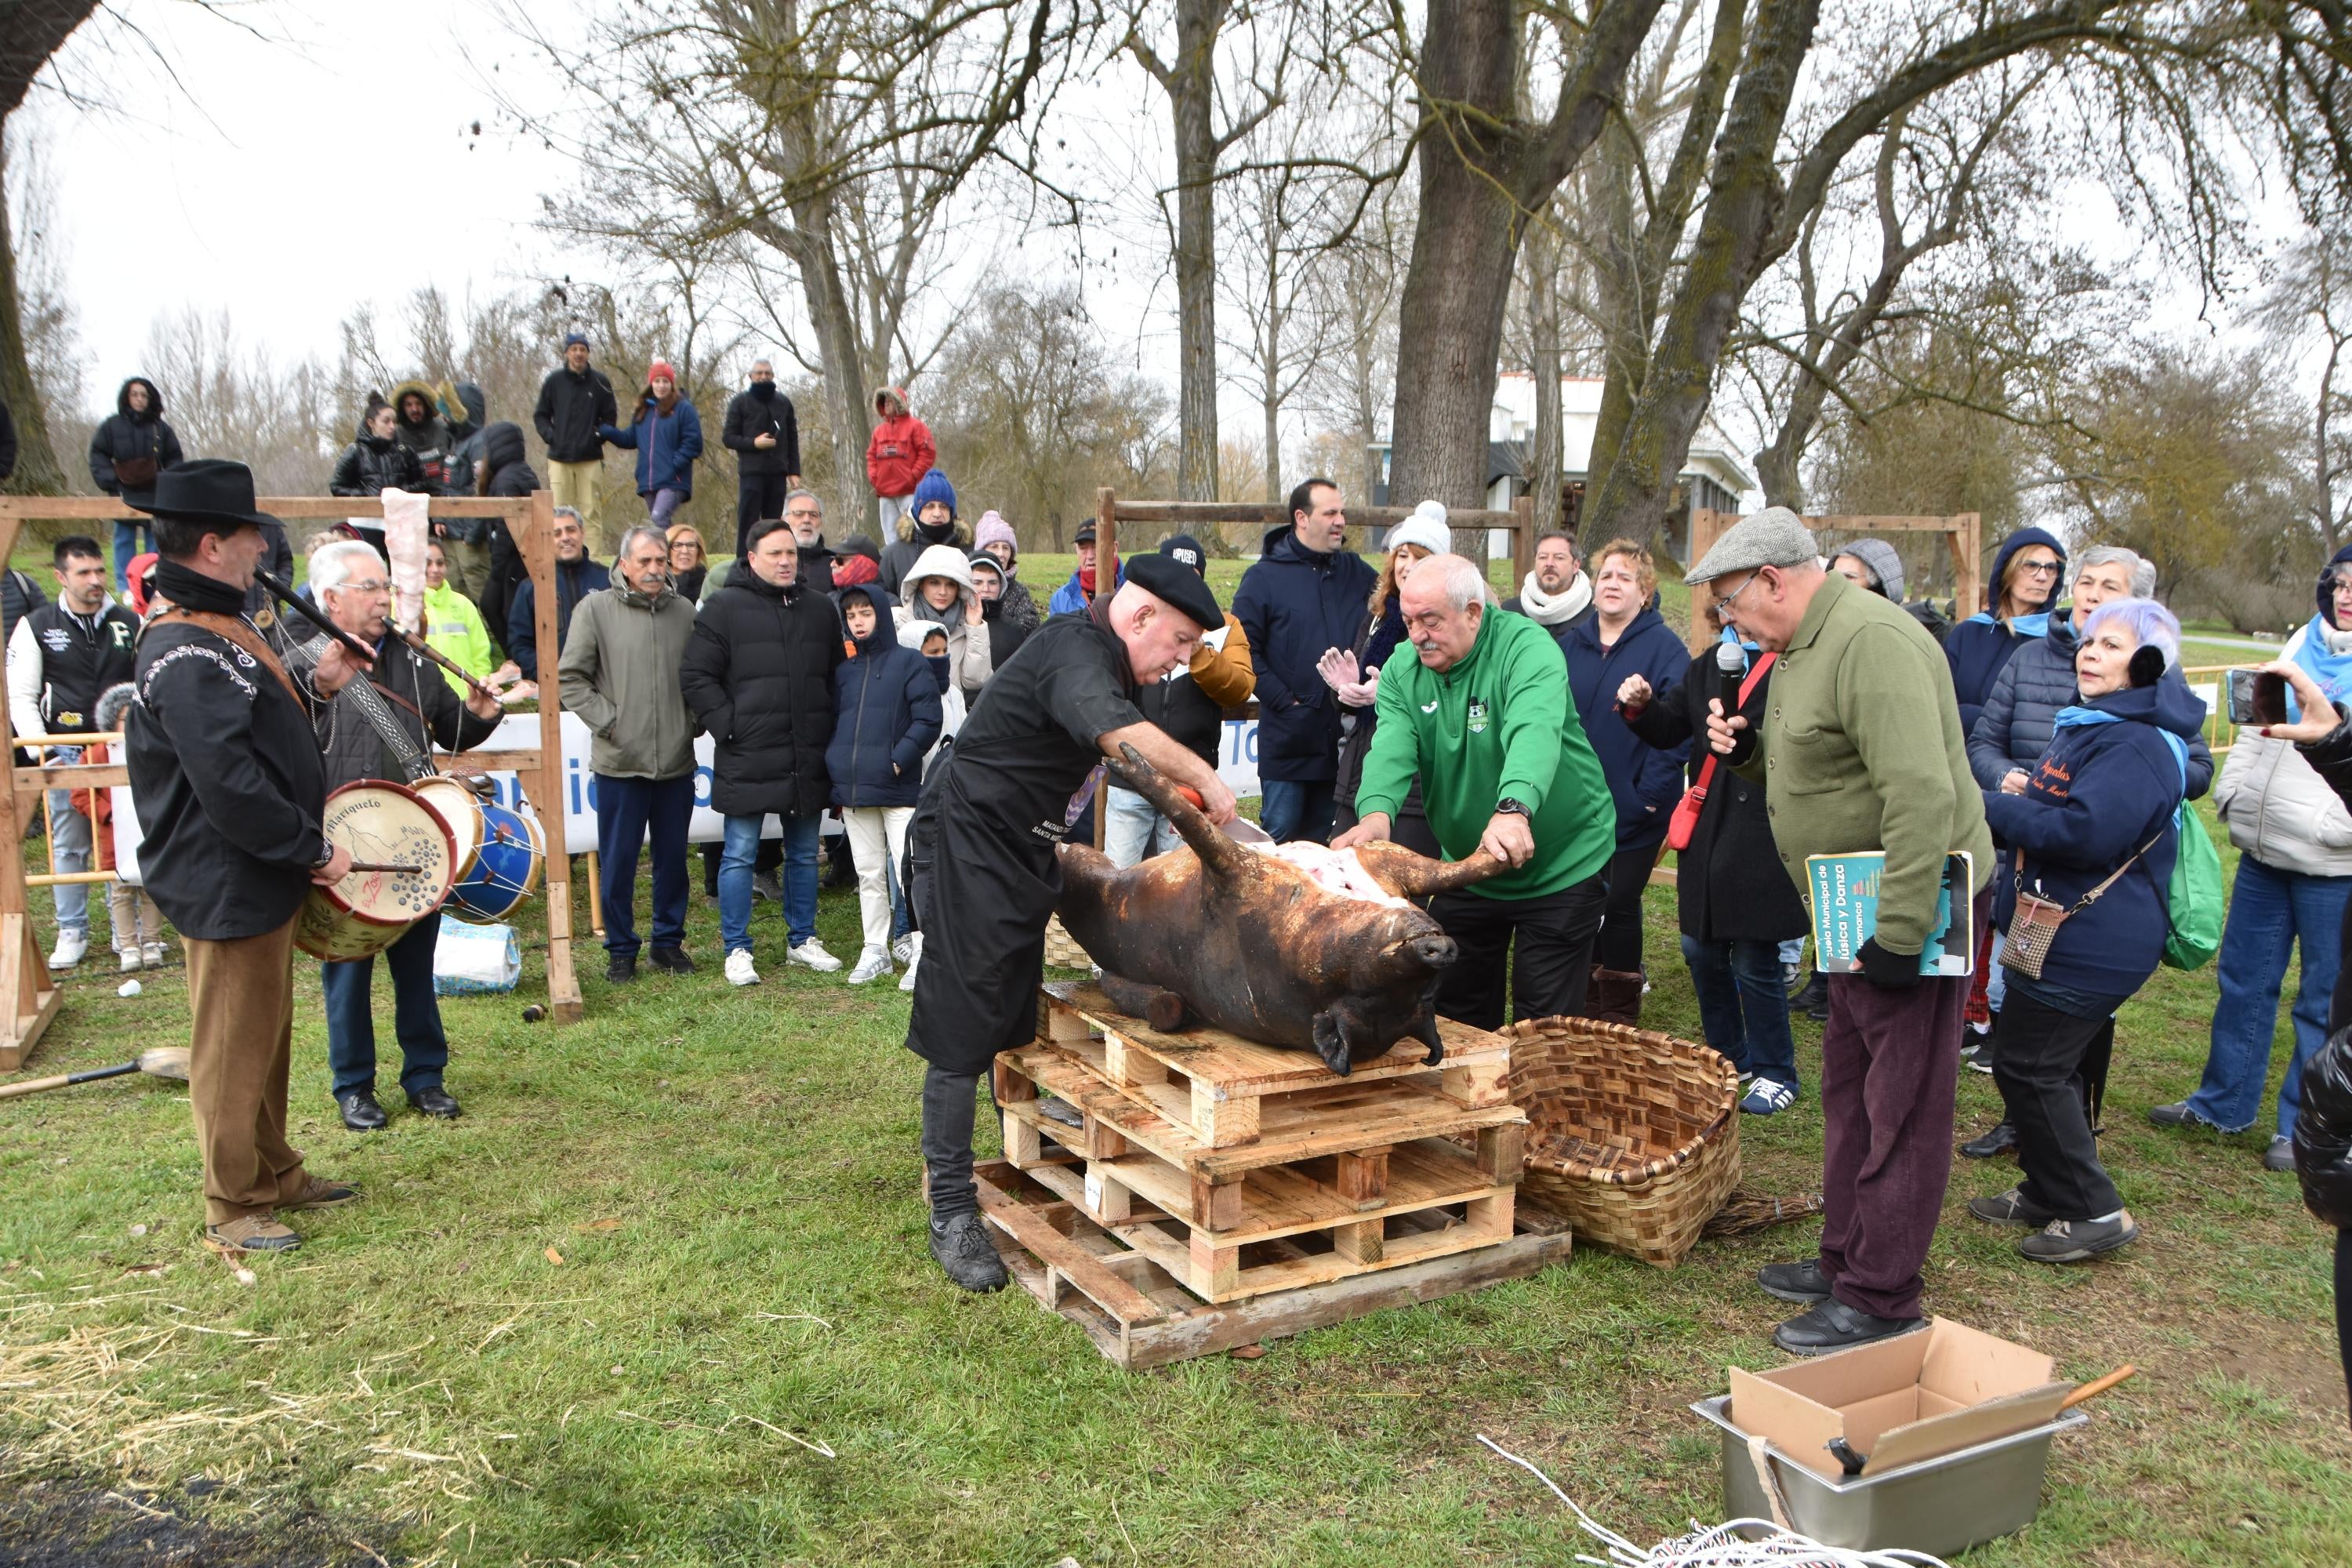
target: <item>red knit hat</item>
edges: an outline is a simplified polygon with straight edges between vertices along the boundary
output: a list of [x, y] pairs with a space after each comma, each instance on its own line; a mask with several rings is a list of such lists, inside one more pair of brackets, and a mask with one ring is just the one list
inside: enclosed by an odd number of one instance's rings
[[670, 380], [676, 387], [678, 379], [674, 370], [667, 361], [655, 361], [647, 372], [647, 381], [656, 378], [665, 378]]

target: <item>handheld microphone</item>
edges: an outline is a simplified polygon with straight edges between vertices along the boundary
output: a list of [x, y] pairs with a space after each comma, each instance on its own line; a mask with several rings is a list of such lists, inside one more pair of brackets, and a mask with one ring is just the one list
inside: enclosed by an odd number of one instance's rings
[[1719, 696], [1723, 716], [1727, 721], [1738, 714], [1739, 706], [1739, 689], [1745, 671], [1746, 660], [1744, 650], [1738, 642], [1727, 640], [1717, 644], [1717, 659], [1720, 688]]

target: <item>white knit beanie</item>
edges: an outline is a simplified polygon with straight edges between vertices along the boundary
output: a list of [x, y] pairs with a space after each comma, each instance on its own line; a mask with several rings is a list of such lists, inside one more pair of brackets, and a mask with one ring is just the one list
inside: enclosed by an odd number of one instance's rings
[[1392, 555], [1403, 544], [1417, 544], [1433, 554], [1452, 553], [1454, 549], [1445, 507], [1433, 500], [1424, 500], [1416, 507], [1412, 515], [1394, 526], [1388, 534], [1383, 546], [1383, 554]]

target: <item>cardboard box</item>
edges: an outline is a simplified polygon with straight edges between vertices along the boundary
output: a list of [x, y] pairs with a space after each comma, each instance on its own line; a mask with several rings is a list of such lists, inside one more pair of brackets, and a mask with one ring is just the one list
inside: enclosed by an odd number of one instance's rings
[[1935, 1318], [1921, 1331], [1762, 1373], [1730, 1367], [1730, 1418], [1742, 1432], [1763, 1436], [1790, 1459], [1835, 1480], [1843, 1468], [1825, 1445], [1841, 1436], [1867, 1460], [1862, 1475], [1874, 1476], [2052, 1421], [2074, 1384], [2053, 1378], [2053, 1359], [1946, 1319]]

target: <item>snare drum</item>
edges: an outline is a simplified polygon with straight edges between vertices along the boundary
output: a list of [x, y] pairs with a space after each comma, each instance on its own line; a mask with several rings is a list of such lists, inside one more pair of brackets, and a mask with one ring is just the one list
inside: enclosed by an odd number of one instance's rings
[[414, 791], [449, 829], [455, 847], [453, 883], [446, 910], [454, 918], [473, 923], [498, 923], [537, 889], [543, 869], [546, 849], [537, 819], [479, 795], [455, 777], [438, 776], [418, 782]]
[[449, 891], [456, 856], [452, 837], [439, 816], [407, 787], [385, 781], [362, 780], [340, 787], [328, 795], [323, 830], [330, 844], [347, 849], [356, 861], [413, 868], [403, 871], [352, 871], [332, 887], [312, 886], [298, 918], [294, 942], [305, 952], [331, 963], [368, 958], [390, 945], [419, 920], [434, 915]]

